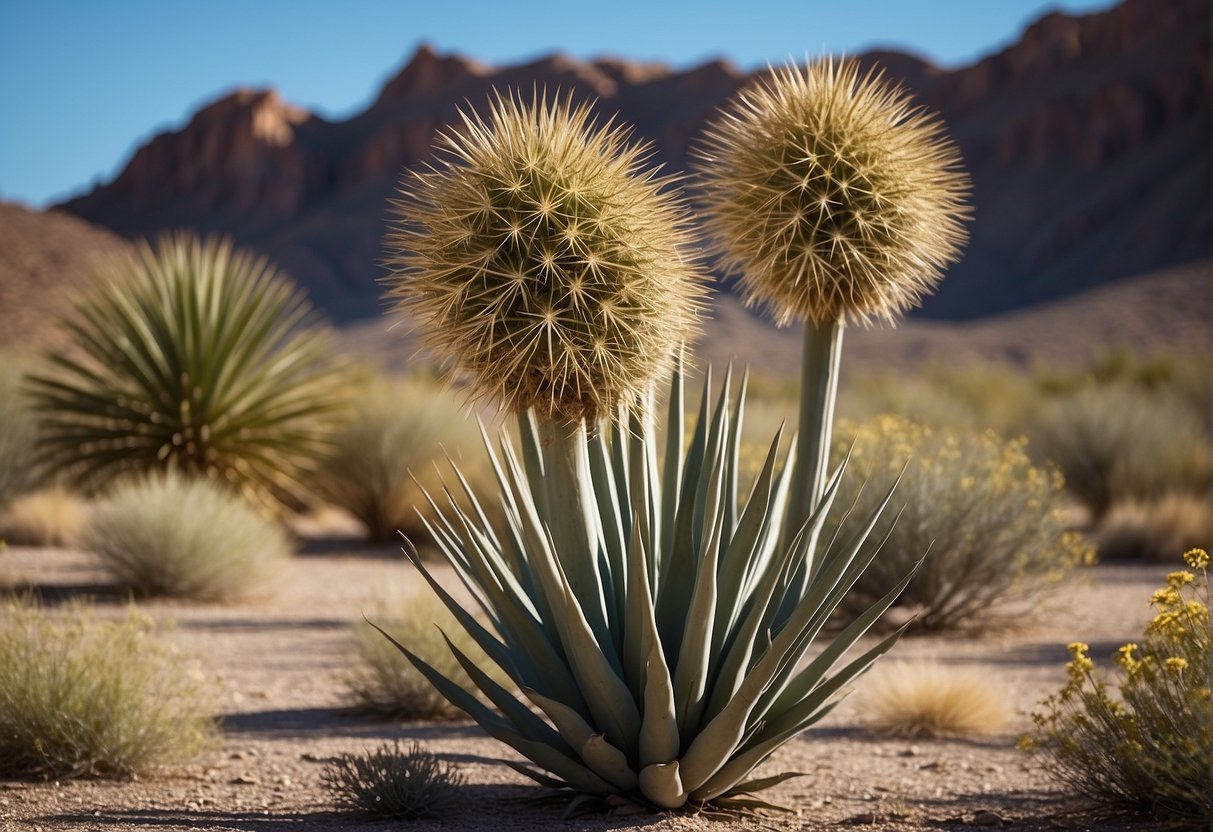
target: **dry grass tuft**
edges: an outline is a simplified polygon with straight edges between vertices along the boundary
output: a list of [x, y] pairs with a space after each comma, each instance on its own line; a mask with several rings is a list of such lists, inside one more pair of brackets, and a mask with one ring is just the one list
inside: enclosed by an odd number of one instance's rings
[[455, 805], [457, 787], [463, 783], [463, 778], [452, 765], [425, 751], [415, 742], [404, 752], [399, 742], [357, 755], [342, 754], [322, 772], [322, 780], [338, 809], [355, 812], [377, 819], [408, 820], [434, 816]]
[[7, 508], [0, 512], [0, 537], [14, 545], [49, 547], [75, 547], [79, 545], [88, 522], [89, 506], [85, 500], [60, 485], [29, 493], [15, 499]]
[[1136, 560], [1157, 563], [1171, 561], [1174, 552], [1209, 546], [1213, 541], [1213, 510], [1207, 497], [1184, 493], [1170, 493], [1155, 500], [1145, 501], [1131, 500], [1114, 505], [1103, 521], [1096, 537], [1098, 556], [1105, 561]]
[[894, 662], [879, 665], [867, 678], [858, 696], [864, 720], [871, 729], [885, 735], [904, 738], [969, 737], [998, 733], [1006, 727], [1011, 715], [1009, 703], [988, 678], [971, 669], [955, 668], [931, 662]]

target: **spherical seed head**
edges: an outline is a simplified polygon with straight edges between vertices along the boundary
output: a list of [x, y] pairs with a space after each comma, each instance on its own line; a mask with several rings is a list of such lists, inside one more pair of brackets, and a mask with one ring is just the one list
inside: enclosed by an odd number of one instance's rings
[[697, 153], [708, 226], [726, 269], [740, 275], [744, 299], [768, 307], [781, 325], [799, 317], [814, 321], [894, 319], [933, 289], [947, 264], [957, 259], [967, 235], [962, 224], [969, 212], [962, 202], [970, 189], [957, 152], [937, 119], [912, 106], [907, 95], [874, 72], [861, 74], [855, 62], [827, 59], [804, 67], [791, 63], [738, 94], [708, 129]]
[[698, 319], [704, 289], [701, 269], [693, 257], [682, 204], [668, 192], [671, 181], [644, 167], [648, 149], [628, 142], [628, 131], [610, 122], [598, 127], [587, 105], [573, 106], [570, 96], [550, 104], [542, 95], [533, 103], [498, 94], [490, 103], [487, 119], [462, 113], [463, 129], [440, 136], [440, 160], [407, 180], [388, 242], [389, 294], [424, 330], [425, 342], [446, 364], [449, 371], [470, 374], [474, 389], [517, 411], [533, 407], [544, 417], [590, 421], [638, 399], [669, 366], [676, 348], [691, 336]]

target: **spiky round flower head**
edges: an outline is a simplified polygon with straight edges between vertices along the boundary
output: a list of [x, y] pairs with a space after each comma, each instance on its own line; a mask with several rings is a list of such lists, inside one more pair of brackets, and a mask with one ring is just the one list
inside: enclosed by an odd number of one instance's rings
[[907, 95], [875, 72], [860, 73], [856, 62], [827, 59], [804, 67], [790, 63], [759, 83], [740, 92], [708, 129], [697, 153], [709, 227], [726, 268], [740, 275], [745, 300], [768, 307], [781, 325], [799, 317], [819, 323], [835, 320], [894, 319], [936, 286], [944, 266], [956, 259], [967, 236], [963, 227], [968, 180], [960, 168], [960, 156], [938, 120], [912, 105]]
[[610, 122], [598, 127], [587, 105], [574, 106], [571, 97], [549, 103], [544, 95], [527, 104], [518, 95], [497, 95], [489, 104], [487, 119], [462, 113], [463, 128], [440, 136], [440, 159], [426, 170], [413, 174], [396, 206], [397, 225], [388, 238], [391, 294], [425, 331], [425, 342], [453, 371], [470, 374], [475, 389], [518, 411], [533, 407], [543, 416], [572, 421], [593, 419], [637, 398], [667, 368], [678, 345], [689, 338], [698, 318], [703, 289], [681, 205], [667, 193], [671, 181], [644, 167], [648, 148], [629, 143], [629, 131]]

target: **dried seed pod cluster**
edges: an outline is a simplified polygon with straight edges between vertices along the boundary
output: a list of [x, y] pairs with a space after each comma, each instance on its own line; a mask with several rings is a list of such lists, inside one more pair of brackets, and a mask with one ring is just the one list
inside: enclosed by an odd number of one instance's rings
[[388, 237], [391, 294], [424, 331], [427, 344], [455, 372], [469, 373], [476, 391], [518, 411], [533, 407], [544, 418], [591, 421], [636, 398], [668, 370], [677, 345], [691, 336], [703, 293], [701, 274], [692, 254], [681, 205], [669, 192], [670, 181], [644, 166], [648, 149], [628, 142], [628, 131], [610, 122], [597, 126], [587, 105], [574, 106], [572, 99], [524, 103], [519, 97], [498, 95], [490, 104], [487, 119], [464, 113], [462, 129], [441, 136], [442, 157], [428, 170], [413, 175], [396, 207], [397, 225]]
[[914, 107], [906, 94], [874, 72], [862, 73], [855, 62], [826, 60], [804, 67], [791, 63], [737, 95], [709, 128], [698, 152], [707, 222], [726, 268], [739, 274], [746, 300], [768, 307], [780, 324], [799, 318], [813, 321], [894, 319], [934, 287], [944, 266], [956, 259], [967, 236], [963, 226], [968, 180], [960, 168], [960, 156], [937, 119]]

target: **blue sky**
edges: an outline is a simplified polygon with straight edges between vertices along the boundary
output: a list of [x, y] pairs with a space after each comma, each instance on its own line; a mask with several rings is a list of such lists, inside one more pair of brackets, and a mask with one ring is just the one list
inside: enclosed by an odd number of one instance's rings
[[494, 64], [511, 63], [558, 50], [583, 58], [606, 54], [685, 66], [722, 56], [745, 68], [826, 52], [860, 52], [875, 46], [892, 46], [916, 52], [945, 66], [963, 65], [1014, 40], [1028, 23], [1049, 9], [1077, 12], [1109, 8], [1111, 0], [853, 0], [773, 0], [748, 3], [707, 0], [609, 0], [602, 2], [416, 0], [194, 0], [0, 0], [0, 198], [41, 206], [87, 189], [93, 181], [111, 179], [138, 145], [160, 131], [181, 126], [198, 106], [237, 86], [276, 86], [287, 100], [336, 119], [358, 112], [422, 41]]

